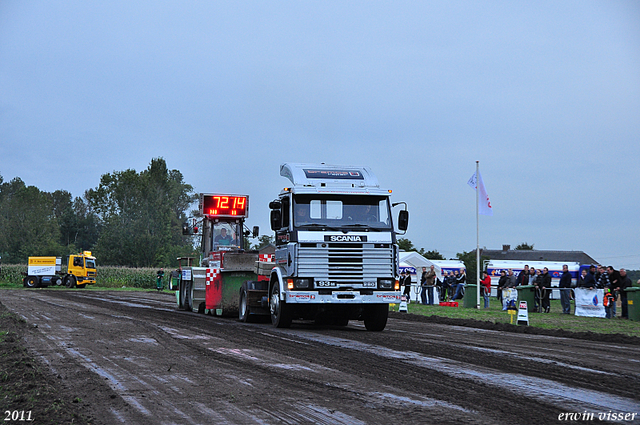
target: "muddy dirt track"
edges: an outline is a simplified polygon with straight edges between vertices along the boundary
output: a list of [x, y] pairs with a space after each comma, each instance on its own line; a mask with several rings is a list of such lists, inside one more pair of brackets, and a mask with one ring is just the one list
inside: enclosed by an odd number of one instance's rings
[[294, 323], [291, 329], [275, 329], [269, 323], [253, 324], [176, 310], [174, 298], [166, 294], [133, 292], [48, 290], [8, 290], [0, 292], [0, 301], [11, 311], [25, 318], [31, 329], [24, 338], [31, 352], [44, 361], [65, 387], [83, 395], [84, 411], [98, 424], [415, 424], [555, 424], [562, 412], [595, 412], [594, 422], [598, 422], [598, 413], [618, 412], [636, 413], [635, 420], [621, 423], [640, 423], [640, 345], [514, 333], [392, 318], [383, 332], [367, 332], [360, 322], [351, 322], [346, 328]]

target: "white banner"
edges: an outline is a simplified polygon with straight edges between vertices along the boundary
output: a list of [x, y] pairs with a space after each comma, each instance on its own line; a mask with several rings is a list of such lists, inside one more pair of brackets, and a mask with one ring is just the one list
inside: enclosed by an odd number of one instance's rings
[[575, 288], [574, 292], [575, 294], [575, 316], [582, 316], [606, 318], [606, 313], [603, 303], [604, 297], [604, 289], [597, 289]]

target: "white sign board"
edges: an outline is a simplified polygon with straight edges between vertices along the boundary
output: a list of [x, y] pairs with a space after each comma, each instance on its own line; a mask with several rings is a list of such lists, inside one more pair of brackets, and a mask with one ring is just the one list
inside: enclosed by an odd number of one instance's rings
[[597, 317], [606, 318], [606, 313], [603, 303], [604, 297], [604, 289], [595, 289], [577, 288], [574, 290], [575, 296], [575, 315], [580, 316]]
[[192, 280], [191, 275], [191, 269], [183, 269], [182, 272], [182, 280], [184, 280], [188, 281]]
[[520, 300], [519, 305], [517, 320], [517, 324], [520, 325], [529, 325], [529, 319], [528, 314], [527, 301], [521, 301]]

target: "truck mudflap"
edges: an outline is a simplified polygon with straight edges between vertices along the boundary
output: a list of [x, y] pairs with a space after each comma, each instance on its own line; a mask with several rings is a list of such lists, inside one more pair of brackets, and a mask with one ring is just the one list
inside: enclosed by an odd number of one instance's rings
[[372, 294], [363, 295], [358, 291], [335, 291], [330, 294], [320, 294], [316, 291], [290, 291], [286, 293], [286, 302], [292, 304], [304, 303], [317, 304], [383, 304], [400, 303], [401, 299], [401, 292], [375, 292]]

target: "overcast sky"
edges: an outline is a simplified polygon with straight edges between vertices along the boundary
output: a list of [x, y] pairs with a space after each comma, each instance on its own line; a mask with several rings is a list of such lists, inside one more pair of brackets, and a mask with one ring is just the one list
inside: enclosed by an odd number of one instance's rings
[[447, 258], [476, 247], [475, 193], [467, 184], [478, 160], [495, 215], [480, 218], [480, 245], [492, 249], [527, 242], [539, 249], [584, 251], [602, 263], [640, 270], [640, 3], [636, 1], [334, 1], [264, 1], [260, 2], [176, 1], [35, 2], [2, 0], [0, 6], [0, 173], [6, 182], [16, 177], [44, 191], [66, 190], [77, 196], [98, 185], [101, 174], [129, 169], [145, 170], [153, 157], [164, 157], [169, 168], [180, 170], [196, 192], [230, 192], [250, 195], [250, 224], [268, 234], [268, 204], [289, 181], [278, 175], [282, 162], [370, 165], [383, 187], [393, 190], [392, 201], [407, 201], [410, 212], [408, 238], [417, 246], [440, 251]]

